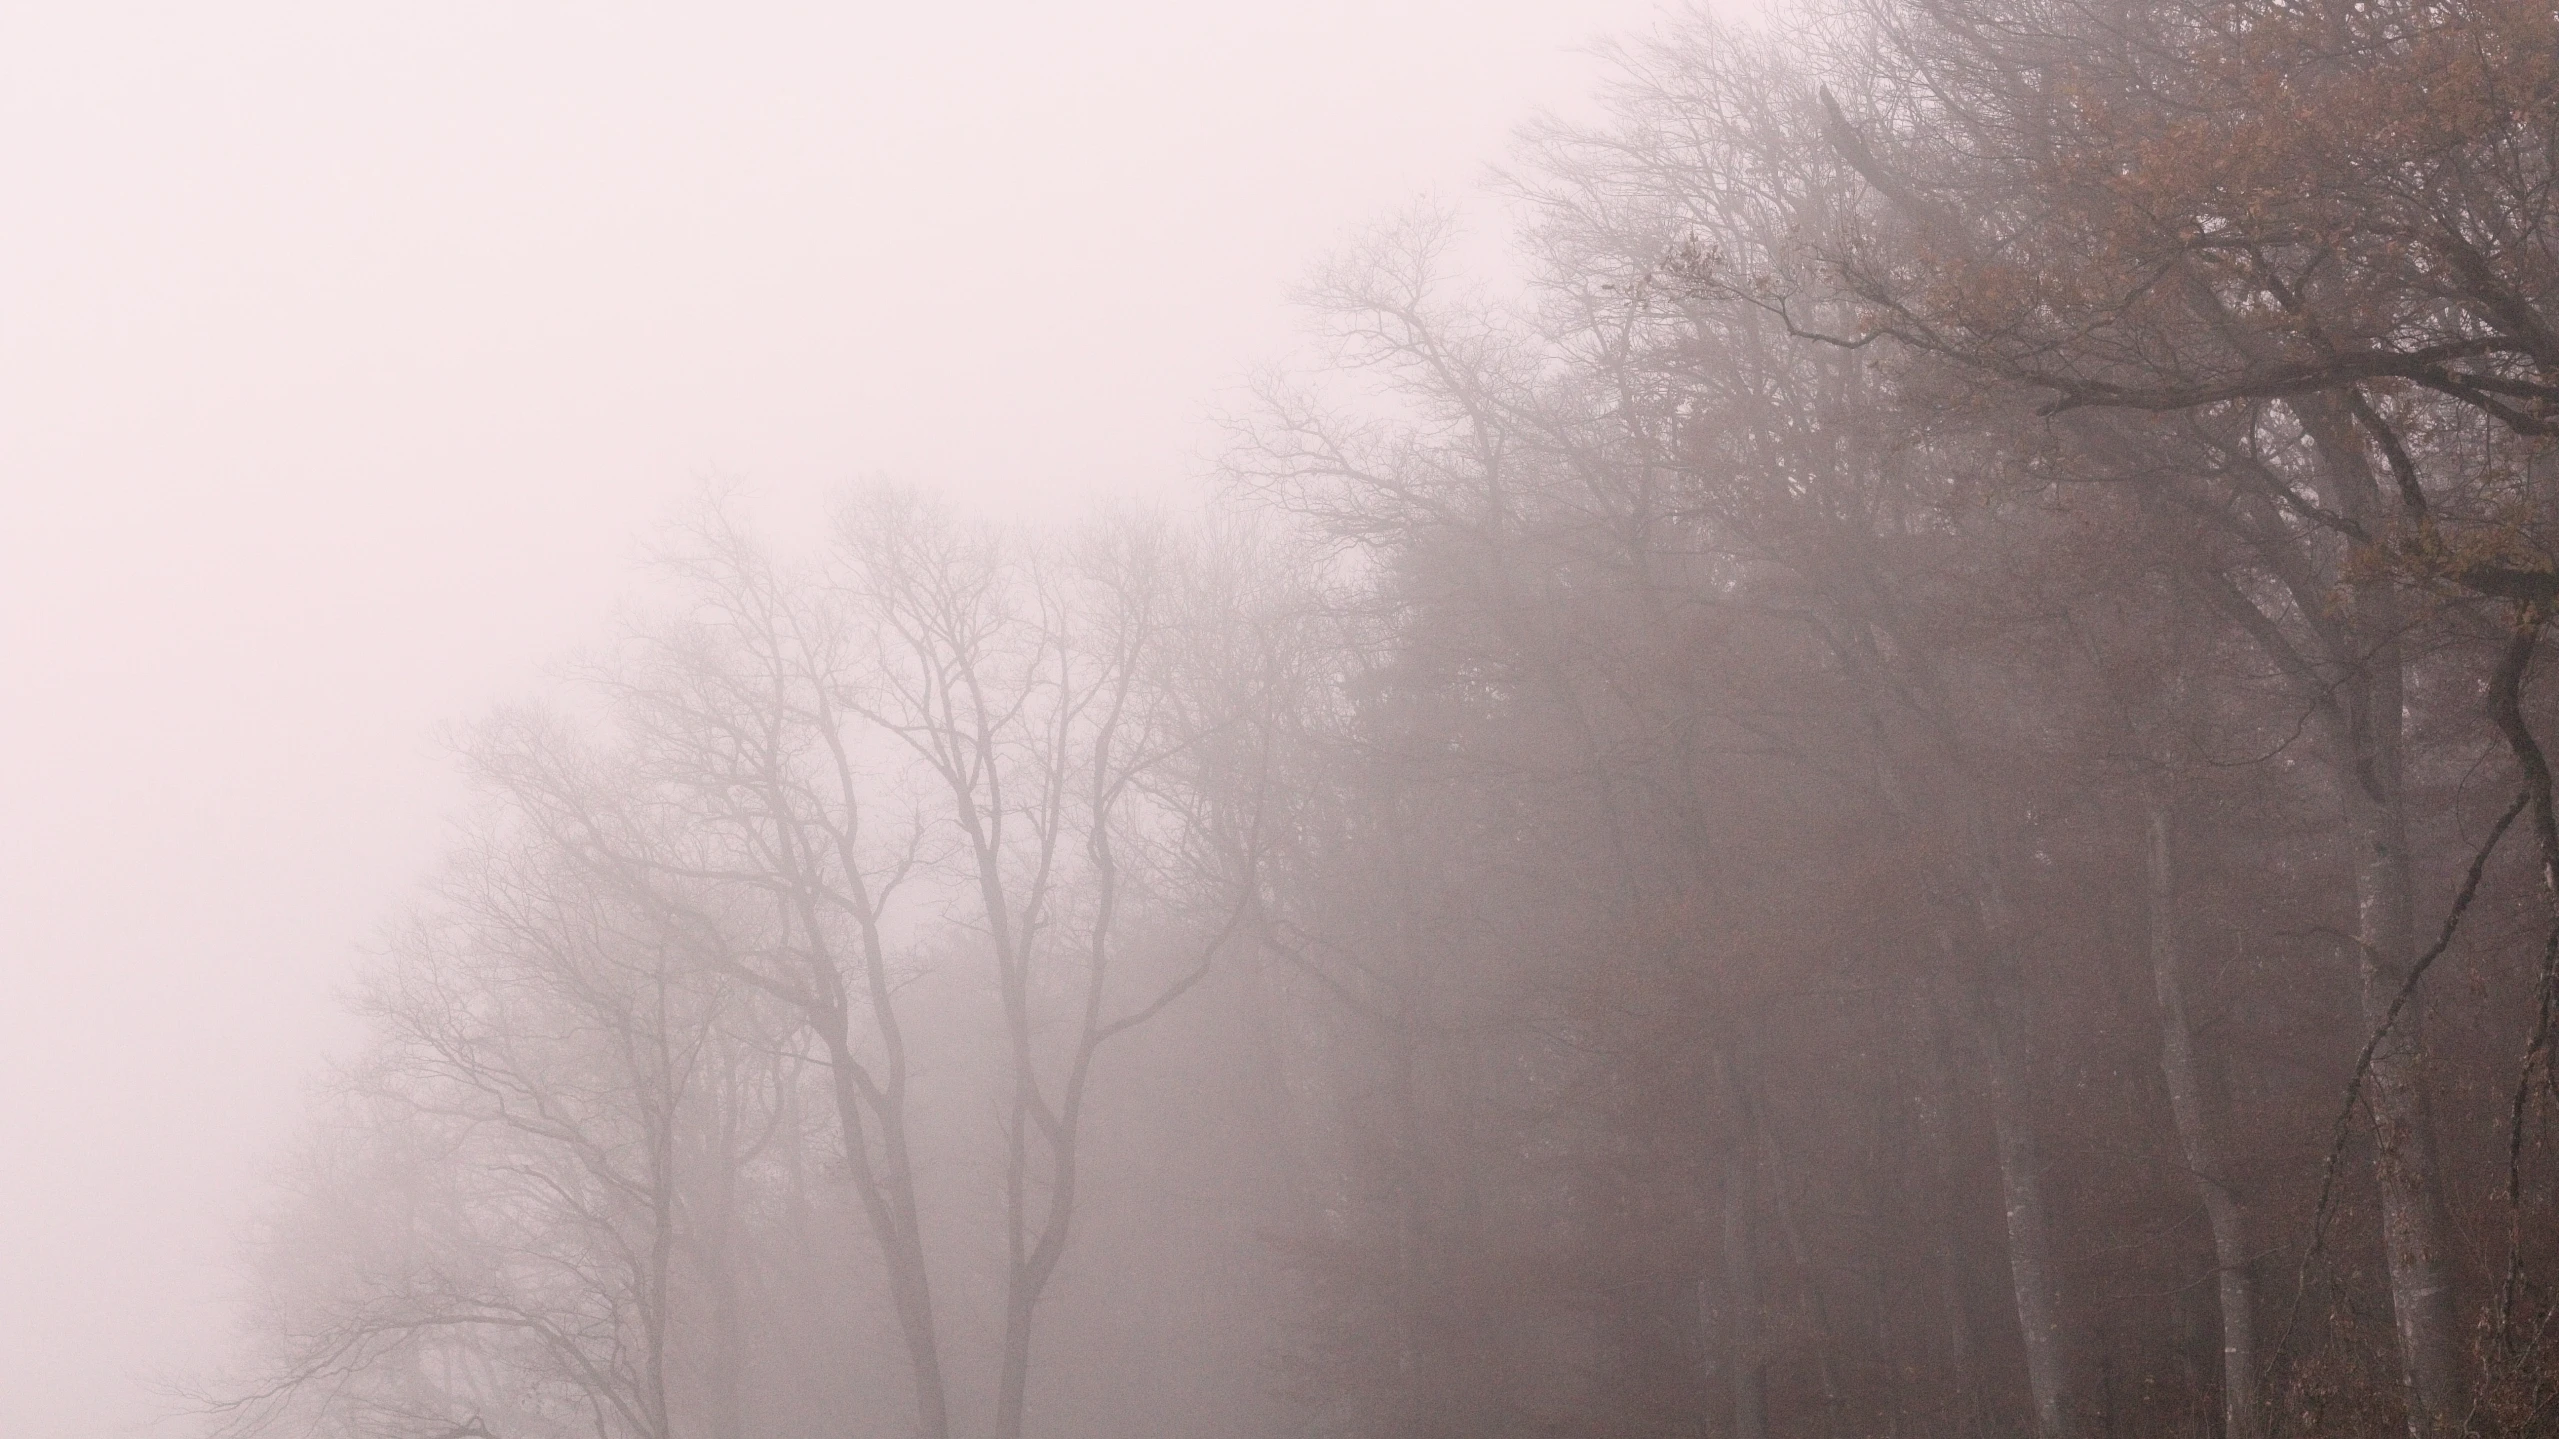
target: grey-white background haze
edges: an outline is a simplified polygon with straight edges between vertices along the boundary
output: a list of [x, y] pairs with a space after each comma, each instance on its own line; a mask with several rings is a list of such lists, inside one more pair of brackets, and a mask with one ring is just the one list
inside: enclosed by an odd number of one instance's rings
[[1003, 507], [1174, 489], [1196, 475], [1216, 394], [1289, 338], [1284, 290], [1347, 226], [1428, 193], [1462, 193], [1533, 107], [1572, 105], [1596, 71], [1580, 43], [1645, 21], [1651, 0], [1120, 4], [1070, 6], [453, 4], [16, 5], [0, 18], [0, 694], [0, 976], [0, 1437], [58, 1439], [126, 1432], [156, 1409], [147, 1381], [218, 1353], [235, 1248], [263, 1169], [290, 1137], [300, 1083], [344, 1032], [332, 996], [363, 940], [427, 866], [454, 791], [436, 729], [534, 681], [544, 660], [598, 632], [650, 525], [705, 474], [742, 478], [797, 516], [830, 486], [881, 473]]

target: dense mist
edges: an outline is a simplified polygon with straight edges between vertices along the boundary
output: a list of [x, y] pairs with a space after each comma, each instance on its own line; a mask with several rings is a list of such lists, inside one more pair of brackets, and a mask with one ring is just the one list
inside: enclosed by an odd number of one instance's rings
[[[2559, 828], [2544, 651], [2559, 597], [2559, 10], [2507, 0], [1850, 0], [1755, 19], [1636, 15], [1546, 111], [1522, 94], [1480, 194], [1355, 207], [1293, 261], [1289, 303], [1158, 438], [1200, 456], [1187, 482], [1040, 480], [1055, 403], [991, 382], [942, 417], [959, 445], [1021, 451], [1007, 488], [937, 481], [929, 457], [849, 455], [821, 484], [732, 472], [654, 490], [639, 555], [533, 677], [458, 709], [442, 754], [460, 797], [415, 837], [432, 861], [338, 968], [345, 1009], [239, 1223], [222, 1339], [156, 1356], [165, 1433], [363, 1439], [1225, 1439], [2540, 1437], [2559, 1423]], [[1065, 361], [1080, 425], [1108, 428], [1108, 365]], [[1041, 261], [1070, 293], [1100, 275]]]

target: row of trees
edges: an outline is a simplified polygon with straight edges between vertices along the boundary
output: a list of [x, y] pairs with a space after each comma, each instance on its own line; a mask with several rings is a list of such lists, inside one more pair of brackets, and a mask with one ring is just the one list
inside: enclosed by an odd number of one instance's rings
[[588, 667], [558, 714], [501, 717], [470, 746], [489, 818], [380, 972], [377, 1047], [349, 1076], [268, 1264], [268, 1375], [226, 1417], [395, 1434], [1686, 1434], [2529, 1434], [2559, 1423], [2551, 1118], [2559, 1099], [2559, 825], [2533, 669], [2559, 590], [2549, 434], [2559, 427], [2559, 13], [2505, 0], [1866, 0], [1762, 38], [1694, 22], [1620, 51], [1603, 124], [1533, 128], [1509, 177], [1536, 283], [1517, 304], [1476, 299], [1440, 219], [1384, 226], [1322, 272], [1305, 296], [1335, 364], [1267, 388], [1225, 466], [1239, 521], [1189, 532], [1124, 522], [1067, 546], [966, 526], [889, 495], [855, 501], [824, 557], [774, 560], [716, 508], [679, 547], [679, 612]]

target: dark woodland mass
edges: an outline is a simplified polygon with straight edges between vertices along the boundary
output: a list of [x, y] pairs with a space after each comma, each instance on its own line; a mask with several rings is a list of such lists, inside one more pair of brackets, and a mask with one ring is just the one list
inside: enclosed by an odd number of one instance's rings
[[847, 489], [825, 533], [779, 533], [718, 487], [664, 532], [627, 620], [456, 742], [476, 795], [434, 880], [362, 966], [362, 1039], [330, 1073], [256, 1239], [238, 1360], [192, 1388], [193, 1424], [229, 1439], [1318, 1439], [2452, 1439], [2559, 1435], [2559, 842], [2550, 641], [2559, 583], [2559, 13], [2545, 0], [1853, 0], [1752, 31], [1694, 19], [1619, 46], [1593, 116], [1530, 125], [1500, 178], [1526, 283], [1496, 274], [1436, 210], [1374, 225], [1313, 273], [1300, 297], [1321, 362], [1275, 369], [1229, 416], [1210, 503], [1017, 524], [886, 483]]

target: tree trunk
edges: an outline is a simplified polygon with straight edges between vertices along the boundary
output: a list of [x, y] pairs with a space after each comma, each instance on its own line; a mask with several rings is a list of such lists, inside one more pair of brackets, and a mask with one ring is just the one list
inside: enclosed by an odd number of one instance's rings
[[1722, 1242], [1726, 1305], [1730, 1315], [1725, 1326], [1732, 1386], [1734, 1439], [1767, 1439], [1766, 1361], [1754, 1227], [1755, 1220], [1751, 1178], [1753, 1164], [1746, 1150], [1737, 1147], [1728, 1164], [1723, 1195]]
[[[2368, 1033], [2384, 1024], [2416, 955], [2412, 868], [2404, 787], [2404, 599], [2390, 577], [2366, 576], [2352, 582], [2347, 669], [2336, 691], [2346, 705], [2345, 732], [2335, 755], [2356, 862], [2360, 998]], [[2459, 1431], [2466, 1410], [2451, 1281], [2449, 1223], [2422, 1084], [2422, 1001], [2412, 995], [2387, 1042], [2374, 1055], [2366, 1097], [2375, 1129], [2385, 1255], [2413, 1439], [2441, 1439]], [[2386, 502], [2362, 432], [2333, 396], [2305, 396], [2290, 402], [2318, 449], [2323, 477], [2349, 515], [2369, 525], [2413, 517]]]
[[1793, 1211], [1784, 1151], [1768, 1121], [1765, 1101], [1755, 1076], [1744, 1081], [1726, 1051], [1719, 1056], [1726, 1086], [1734, 1095], [1747, 1138], [1753, 1147], [1751, 1161], [1764, 1165], [1769, 1207], [1789, 1257], [1802, 1284], [1815, 1329], [1815, 1370], [1823, 1404], [1824, 1432], [1828, 1439], [1844, 1439], [1846, 1431], [1845, 1406], [1834, 1359], [1838, 1341], [1825, 1295], [1808, 1246]]
[[[2384, 1246], [2413, 1439], [2442, 1439], [2458, 1431], [2463, 1407], [2445, 1213], [2439, 1171], [2421, 1078], [2422, 1032], [2421, 997], [2412, 997], [2372, 1061], [2367, 1099], [2375, 1131]], [[2357, 853], [2361, 1005], [2368, 1032], [2384, 1024], [2414, 958], [2410, 865], [2394, 762], [2382, 803], [2357, 803], [2350, 822]]]
[[947, 1392], [939, 1362], [937, 1329], [920, 1232], [920, 1219], [908, 1156], [894, 1117], [883, 1116], [886, 1143], [885, 1174], [873, 1166], [862, 1116], [863, 1102], [853, 1078], [855, 1062], [848, 1036], [839, 1027], [823, 1035], [832, 1076], [832, 1091], [855, 1185], [888, 1270], [892, 1298], [907, 1347], [916, 1395], [918, 1432], [922, 1439], [948, 1439]]
[[2222, 1357], [2224, 1439], [2256, 1439], [2261, 1431], [2252, 1297], [2243, 1213], [2225, 1181], [2214, 1113], [2207, 1101], [2208, 1079], [2198, 1051], [2186, 994], [2183, 954], [2178, 935], [2172, 818], [2167, 801], [2154, 794], [2147, 812], [2146, 903], [2153, 974], [2161, 1022], [2161, 1063], [2182, 1155], [2206, 1214], [2215, 1256]]
[[1997, 875], [1985, 869], [1978, 883], [1985, 952], [1974, 982], [1973, 1011], [1977, 1040], [1983, 1055], [2005, 1215], [2012, 1286], [2023, 1343], [2037, 1434], [2043, 1439], [2072, 1439], [2076, 1430], [2056, 1274], [2054, 1270], [2041, 1153], [2027, 1103], [2032, 1087], [2023, 986], [2005, 894]]
[[1008, 1297], [1005, 1335], [1000, 1367], [996, 1430], [997, 1439], [1019, 1439], [1026, 1419], [1027, 1385], [1036, 1304], [1018, 1293]]
[[[1064, 1253], [1075, 1202], [1078, 1158], [1074, 1112], [1048, 1140], [1052, 1148], [1047, 1213], [1039, 1236], [1015, 1254], [1008, 1275], [1005, 1335], [1001, 1354], [995, 1439], [1020, 1439], [1026, 1419], [1027, 1387], [1037, 1310]], [[1025, 1173], [1018, 1170], [1010, 1198], [1018, 1247], [1026, 1212]], [[1028, 1108], [1016, 1116], [1018, 1142], [1027, 1144]]]
[[[1936, 1285], [1944, 1319], [1944, 1370], [1960, 1415], [1957, 1433], [1979, 1434], [1985, 1427], [1960, 1216], [1961, 1170], [1954, 1149], [1959, 1104], [1952, 1024], [1945, 1005], [1923, 987], [1913, 999], [1925, 1016], [1924, 1069], [1916, 1118], [1931, 1161], [1926, 1177], [1937, 1199], [1931, 1229], [1935, 1235]], [[1879, 1195], [1879, 1209], [1891, 1202], [1890, 1195]], [[1951, 942], [1941, 935], [1941, 949], [1951, 948]]]
[[1398, 1152], [1395, 1195], [1396, 1368], [1407, 1434], [1424, 1435], [1434, 1431], [1424, 1331], [1425, 1282], [1424, 1267], [1425, 1214], [1423, 1134], [1416, 1083], [1410, 1009], [1392, 1038], [1391, 1078]]
[[703, 1427], [708, 1439], [741, 1439], [743, 1432], [741, 1377], [743, 1353], [739, 1281], [740, 1229], [737, 1210], [738, 1175], [747, 1156], [741, 1153], [739, 1117], [746, 1100], [740, 1076], [733, 1067], [725, 1067], [711, 1098], [701, 1201], [692, 1226], [704, 1299], [702, 1378]]

